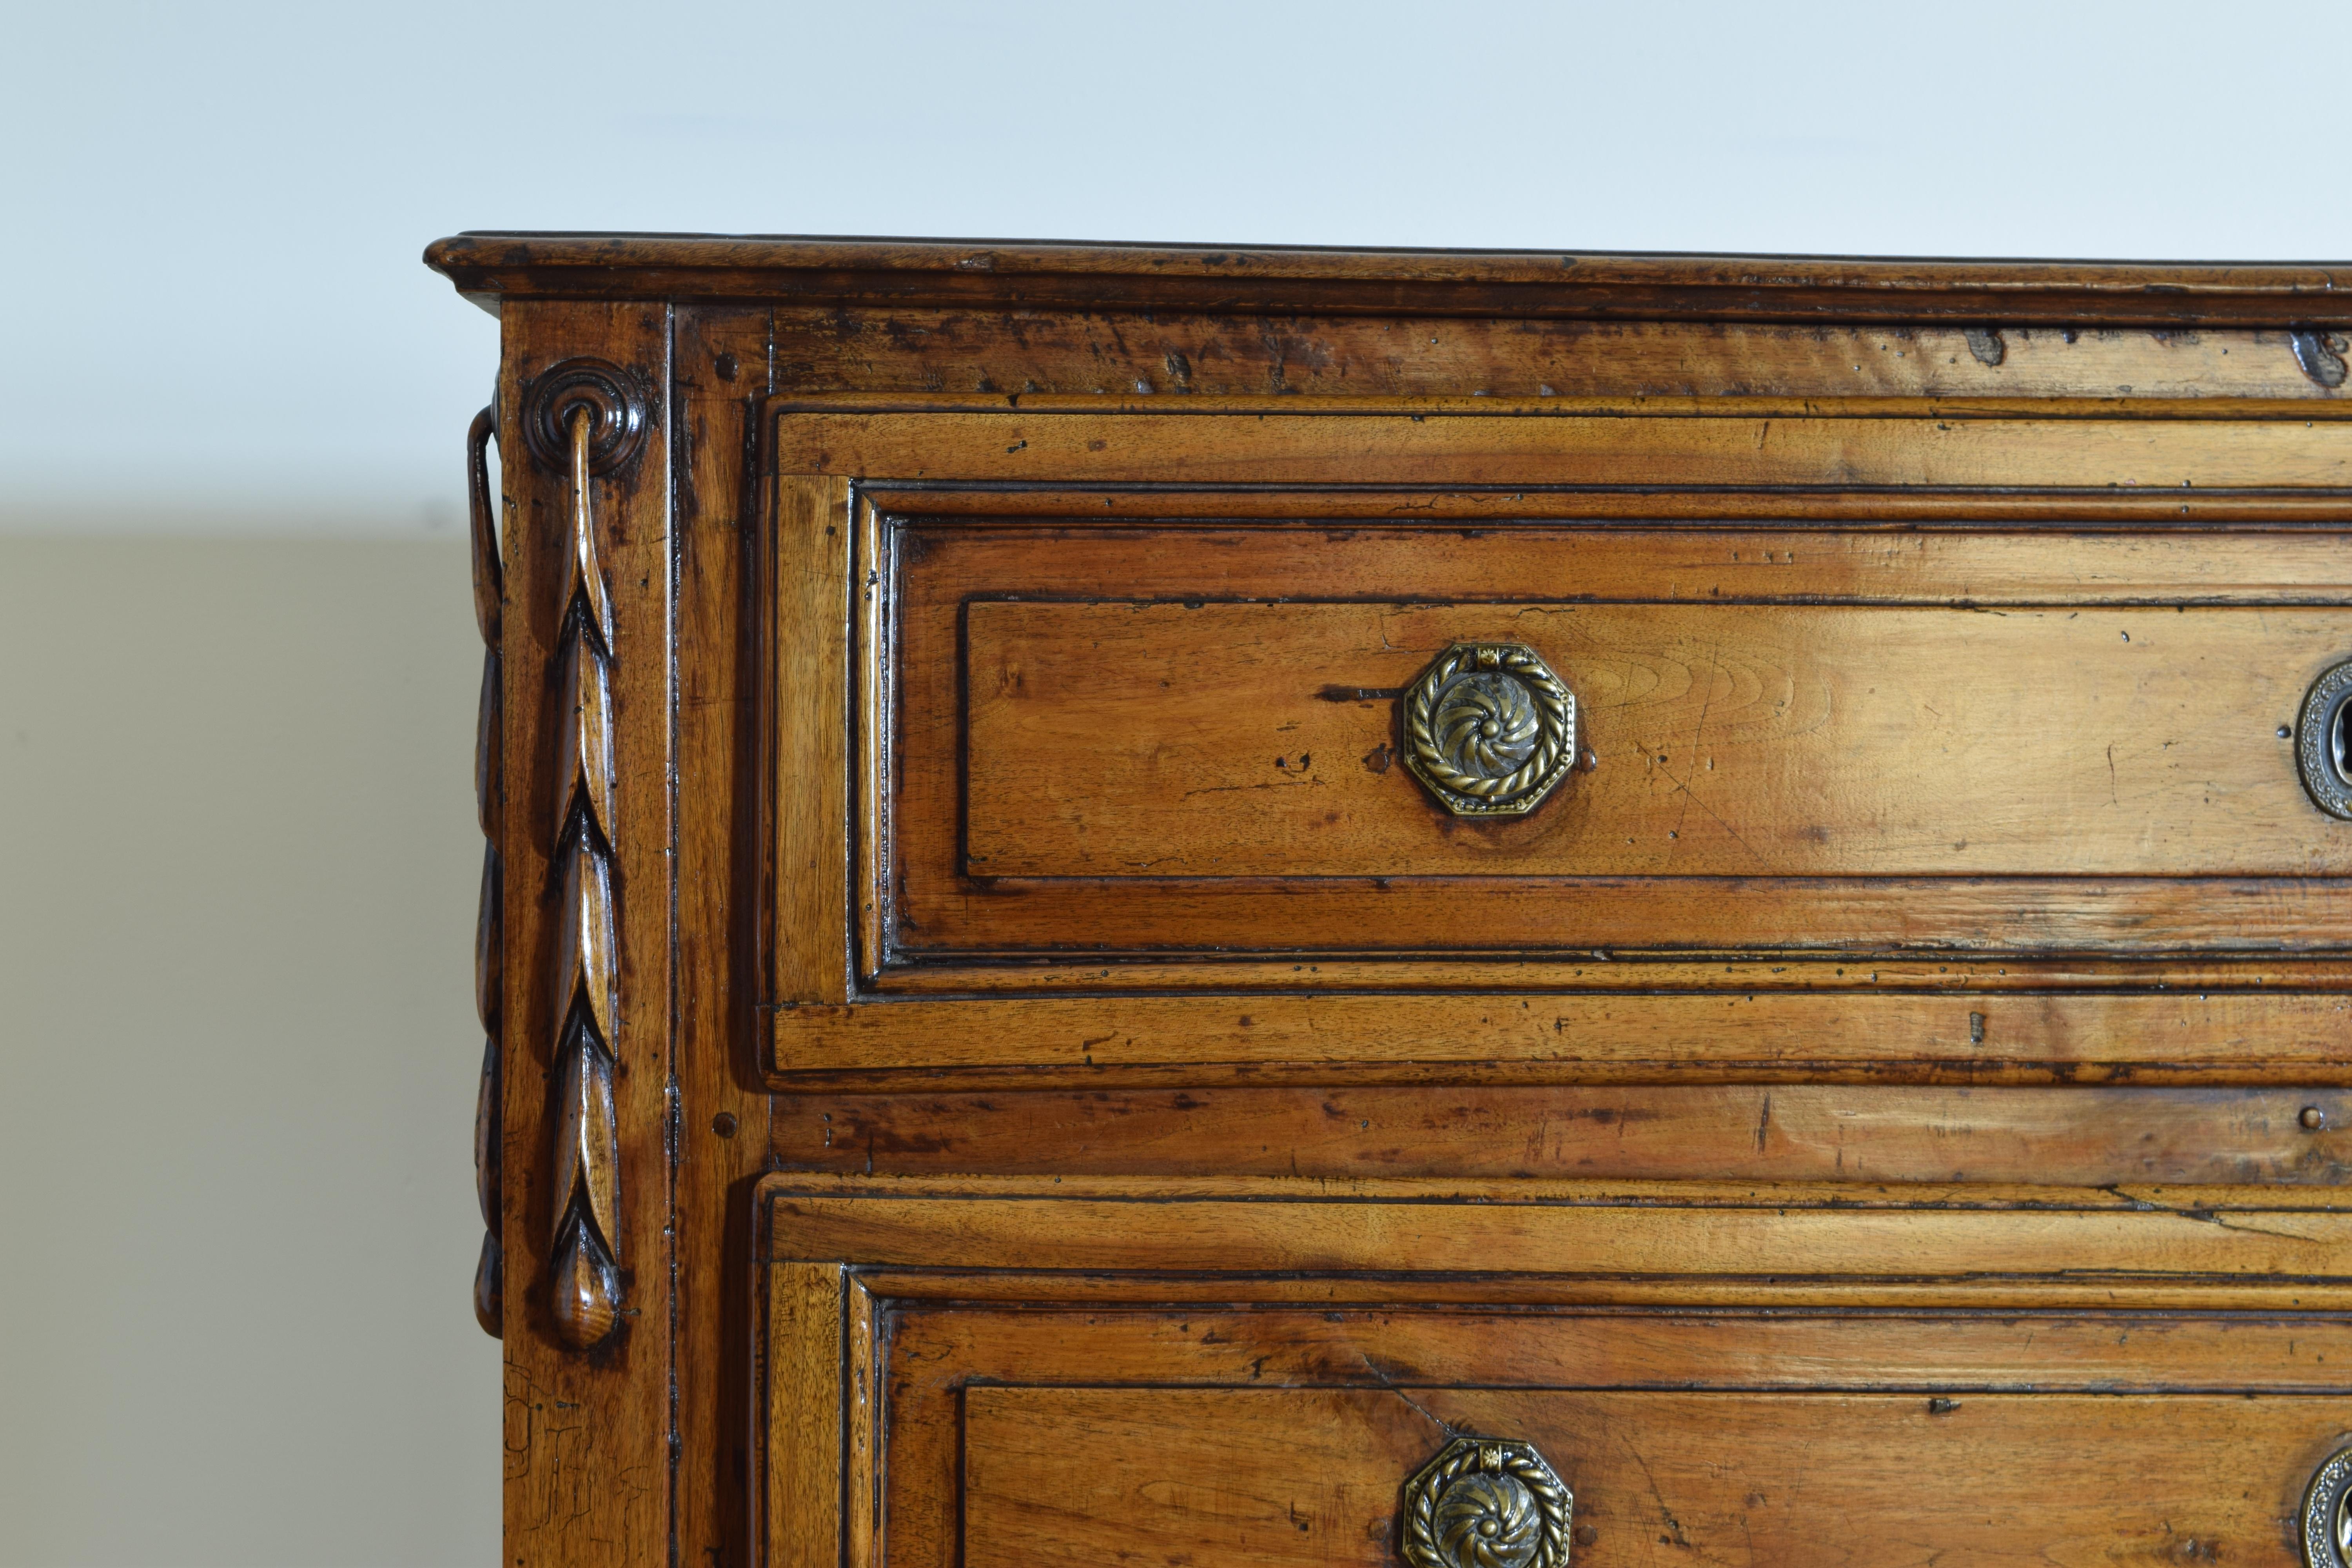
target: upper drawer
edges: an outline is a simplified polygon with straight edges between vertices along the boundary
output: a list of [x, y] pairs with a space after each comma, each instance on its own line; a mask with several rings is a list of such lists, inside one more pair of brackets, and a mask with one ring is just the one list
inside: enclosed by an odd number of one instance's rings
[[[777, 423], [778, 790], [785, 1000], [843, 1000], [824, 979], [984, 989], [1096, 970], [1106, 983], [1213, 958], [1227, 983], [1328, 984], [1322, 963], [1533, 961], [1552, 982], [1582, 981], [1594, 958], [1681, 963], [1675, 984], [1751, 988], [1745, 954], [1807, 964], [1821, 984], [1864, 984], [1924, 954], [2012, 984], [2057, 973], [2203, 986], [2215, 962], [2339, 955], [2352, 929], [2352, 840], [2339, 689], [2352, 690], [2350, 426], [2321, 421], [2004, 417], [1986, 409], [1792, 418], [1434, 407], [1401, 413], [1275, 400], [1246, 416], [1136, 402], [1096, 411], [787, 411]], [[810, 943], [825, 913], [821, 843], [859, 825], [838, 960]], [[835, 717], [806, 699], [831, 668], [855, 694]], [[846, 729], [856, 798], [822, 794]], [[849, 597], [855, 651], [839, 646], [832, 594]]]
[[[2182, 406], [1979, 406], [1643, 407], [1101, 398], [1079, 406], [780, 405], [770, 432], [766, 693], [772, 1074], [1105, 1071], [1193, 1081], [1235, 1073], [1470, 1077], [1684, 1070], [2045, 1080], [2090, 1075], [2336, 1075], [2352, 929], [2340, 674], [2352, 651], [2352, 422], [2199, 416]], [[1509, 812], [1473, 810], [1480, 769]]]

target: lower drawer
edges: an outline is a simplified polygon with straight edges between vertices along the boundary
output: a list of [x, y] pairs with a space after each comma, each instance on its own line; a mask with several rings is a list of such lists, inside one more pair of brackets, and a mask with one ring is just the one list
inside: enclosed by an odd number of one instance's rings
[[2352, 1412], [2347, 1230], [2326, 1197], [2238, 1187], [2145, 1191], [1517, 1184], [837, 1179], [777, 1174], [764, 1184], [767, 1541], [771, 1563], [944, 1568], [1065, 1563], [1410, 1564], [1412, 1568], [1527, 1568], [1700, 1561], [1760, 1564], [2297, 1563], [2340, 1568]]

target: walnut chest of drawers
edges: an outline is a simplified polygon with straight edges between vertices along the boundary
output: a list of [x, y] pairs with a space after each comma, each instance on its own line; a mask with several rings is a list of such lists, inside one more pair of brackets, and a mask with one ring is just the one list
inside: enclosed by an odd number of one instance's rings
[[853, 1568], [1273, 1563], [1423, 1568], [2206, 1563], [2346, 1568], [2352, 1470], [2352, 443], [2343, 293], [2324, 267], [2139, 267], [480, 235], [441, 241], [428, 259], [503, 321], [503, 364], [470, 440], [482, 634], [482, 1321], [506, 1345], [509, 1562]]

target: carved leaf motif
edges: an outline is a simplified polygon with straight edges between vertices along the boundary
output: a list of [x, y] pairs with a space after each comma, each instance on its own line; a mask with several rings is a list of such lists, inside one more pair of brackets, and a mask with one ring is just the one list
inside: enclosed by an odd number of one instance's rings
[[475, 1159], [478, 1198], [484, 1223], [494, 1235], [499, 1228], [502, 1207], [502, 1162], [503, 1151], [500, 1050], [497, 1039], [486, 1038], [475, 1128]]
[[614, 825], [614, 782], [610, 673], [614, 626], [607, 585], [598, 563], [590, 477], [592, 416], [583, 405], [569, 418], [572, 489], [572, 546], [558, 658], [558, 855], [562, 867], [562, 906], [558, 917], [553, 1020], [560, 1077], [555, 1149], [555, 1227], [551, 1310], [560, 1332], [570, 1344], [584, 1348], [603, 1341], [617, 1321], [620, 1284], [619, 1150], [614, 1086], [619, 973], [609, 847]]
[[568, 1028], [576, 1015], [588, 1022], [599, 1045], [610, 1049], [616, 1040], [615, 1025], [617, 970], [614, 947], [614, 923], [610, 873], [604, 858], [591, 845], [584, 825], [576, 827], [563, 849], [562, 902], [559, 914], [553, 1016], [559, 1029]]
[[486, 1233], [478, 1266], [474, 1289], [474, 1306], [479, 1326], [493, 1338], [503, 1338], [503, 1253], [497, 1231], [493, 1229]]
[[569, 1232], [584, 1219], [610, 1253], [618, 1247], [618, 1152], [611, 1058], [592, 1041], [575, 1032], [562, 1056], [554, 1188], [560, 1207], [559, 1231]]
[[609, 668], [603, 658], [589, 647], [587, 637], [574, 633], [562, 653], [558, 719], [560, 738], [558, 798], [559, 822], [583, 812], [603, 841], [609, 842], [614, 818], [614, 763]]
[[488, 476], [488, 449], [496, 434], [495, 406], [486, 406], [476, 416], [469, 429], [467, 442], [472, 578], [473, 595], [479, 632], [487, 647], [495, 651], [501, 638], [502, 572]]
[[559, 1239], [555, 1256], [551, 1309], [558, 1328], [568, 1343], [583, 1348], [596, 1344], [610, 1333], [617, 1320], [618, 1270], [613, 1260], [583, 1226], [574, 1224]]
[[499, 1028], [502, 993], [501, 894], [503, 868], [495, 843], [486, 843], [478, 913], [476, 942], [475, 985], [478, 1015], [486, 1032], [495, 1035]]
[[576, 604], [583, 607], [585, 623], [593, 633], [597, 653], [609, 656], [613, 650], [613, 617], [608, 589], [598, 560], [590, 483], [590, 438], [594, 421], [588, 407], [574, 408], [570, 429], [572, 501], [572, 552], [565, 600], [566, 609]]
[[482, 686], [478, 702], [475, 779], [478, 819], [484, 837], [495, 839], [499, 832], [498, 814], [501, 761], [502, 698], [499, 655], [493, 649], [485, 653]]

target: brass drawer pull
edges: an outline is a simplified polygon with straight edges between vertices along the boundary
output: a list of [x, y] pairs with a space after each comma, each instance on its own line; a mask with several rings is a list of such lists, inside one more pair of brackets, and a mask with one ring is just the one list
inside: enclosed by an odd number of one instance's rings
[[2298, 763], [2305, 786], [2316, 805], [2335, 816], [2352, 819], [2352, 660], [2327, 668], [2312, 686], [2304, 701], [2295, 740]]
[[1531, 1445], [1523, 1442], [1464, 1436], [1453, 1441], [1405, 1484], [1402, 1552], [1412, 1568], [1568, 1568], [1573, 1493]]
[[1540, 803], [1568, 773], [1576, 757], [1576, 706], [1572, 695], [1532, 648], [1515, 643], [1457, 643], [1440, 655], [1402, 694], [1399, 718], [1405, 762], [1413, 774], [1454, 816], [1522, 816]]
[[2303, 1553], [2306, 1568], [2352, 1568], [2352, 1447], [2336, 1450], [2314, 1476], [2305, 1496], [2302, 1522]]

